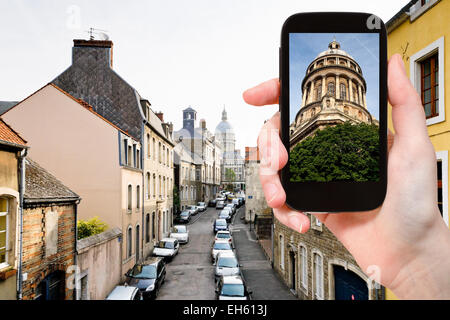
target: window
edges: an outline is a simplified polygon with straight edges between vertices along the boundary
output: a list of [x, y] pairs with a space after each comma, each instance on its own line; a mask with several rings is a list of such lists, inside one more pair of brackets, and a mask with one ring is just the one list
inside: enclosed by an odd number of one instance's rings
[[161, 177], [159, 174], [158, 185], [158, 195], [161, 199], [162, 194], [161, 185], [162, 179], [161, 181]]
[[328, 85], [328, 93], [332, 95], [333, 97], [335, 94], [335, 86], [334, 82], [329, 82]]
[[146, 197], [144, 197], [148, 200], [150, 197], [150, 191], [151, 193], [150, 187], [151, 183], [150, 179], [151, 180], [150, 174], [151, 173], [147, 172], [146, 179]]
[[140, 152], [138, 148], [136, 151], [136, 168], [140, 168]]
[[162, 150], [161, 142], [159, 142], [158, 153], [158, 157], [160, 164], [162, 161], [162, 153], [161, 148]]
[[8, 199], [4, 198], [0, 198], [0, 268], [8, 265], [8, 256], [7, 252], [8, 234], [9, 221], [8, 216]]
[[316, 86], [315, 92], [316, 100], [320, 100], [322, 95], [322, 90], [320, 89], [322, 89], [320, 85], [317, 86], [317, 85], [316, 84], [317, 88]]
[[283, 235], [280, 234], [279, 237], [279, 244], [280, 254], [279, 252], [280, 262], [279, 260], [280, 267], [283, 271], [284, 269], [284, 240]]
[[147, 213], [146, 215], [145, 224], [145, 240], [147, 244], [150, 240], [150, 214]]
[[136, 144], [133, 144], [133, 166], [136, 167], [137, 167], [137, 157], [136, 155], [137, 151]]
[[435, 117], [439, 115], [439, 78], [438, 73], [439, 69], [438, 60], [438, 55], [436, 54], [421, 62], [421, 95], [422, 101], [425, 111], [426, 118]]
[[128, 155], [127, 161], [127, 165], [130, 166], [131, 166], [132, 160], [132, 146], [130, 146], [132, 145], [128, 146], [128, 152], [127, 157]]
[[129, 226], [127, 232], [127, 257], [131, 257], [132, 253], [132, 230], [131, 226]]
[[151, 152], [150, 153], [151, 149], [150, 151], [151, 146], [150, 139], [150, 134], [147, 134], [147, 157], [150, 158]]
[[166, 162], [166, 149], [164, 145], [163, 144], [163, 148], [162, 151], [163, 149], [162, 159], [162, 163], [165, 164]]
[[308, 280], [307, 261], [307, 252], [306, 247], [302, 246], [300, 246], [300, 261], [301, 265], [299, 269], [300, 269], [300, 277], [301, 287], [304, 287], [302, 288], [307, 289], [308, 285]]
[[353, 86], [353, 102], [359, 103], [357, 102], [359, 102], [358, 95], [357, 87], [354, 84]]
[[341, 83], [340, 86], [340, 98], [343, 100], [347, 99], [346, 98], [346, 88], [345, 84]]
[[132, 209], [132, 187], [130, 184], [128, 187], [128, 211], [131, 211]]
[[136, 208], [139, 209], [140, 207], [140, 186], [137, 186], [136, 189]]
[[157, 197], [156, 196], [156, 176], [157, 175], [153, 174], [153, 198]]
[[166, 165], [169, 166], [170, 161], [169, 150], [167, 147], [166, 152]]
[[152, 239], [155, 240], [156, 238], [156, 221], [155, 212], [153, 212], [152, 215]]
[[323, 285], [323, 260], [322, 256], [317, 253], [314, 253], [314, 298], [322, 300], [323, 298], [324, 300]]
[[156, 159], [155, 156], [155, 151], [156, 153], [155, 147], [156, 149], [155, 145], [156, 143], [155, 142], [155, 138], [153, 138], [153, 147], [152, 151], [154, 151], [152, 153], [154, 157], [154, 159]]

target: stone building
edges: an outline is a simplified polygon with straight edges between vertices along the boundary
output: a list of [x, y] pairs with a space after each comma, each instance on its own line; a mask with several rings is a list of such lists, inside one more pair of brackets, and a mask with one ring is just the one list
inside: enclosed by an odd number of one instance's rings
[[221, 181], [222, 189], [228, 185], [232, 185], [234, 190], [233, 191], [245, 190], [245, 177], [246, 175], [244, 165], [244, 159], [241, 155], [239, 150], [235, 148], [236, 139], [234, 131], [228, 120], [227, 113], [224, 107], [222, 114], [222, 121], [216, 126], [215, 133], [216, 140], [222, 148], [222, 153], [221, 157], [222, 161], [221, 172]]
[[65, 186], [57, 179], [31, 159], [27, 157], [25, 171], [25, 190], [24, 195], [22, 261], [22, 299], [27, 300], [70, 300], [75, 299], [74, 288], [67, 285], [70, 281], [69, 277], [76, 271], [73, 267], [76, 263], [76, 246], [77, 236], [76, 232], [77, 216], [77, 205], [80, 200], [79, 196]]
[[299, 142], [312, 135], [317, 131], [326, 127], [346, 122], [357, 123], [363, 122], [369, 124], [378, 122], [369, 112], [367, 108], [366, 97], [367, 86], [361, 68], [354, 58], [342, 49], [338, 41], [334, 40], [328, 45], [328, 49], [322, 52], [311, 62], [307, 68], [306, 74], [301, 84], [302, 92], [302, 102], [299, 110], [290, 126], [290, 149], [292, 150]]
[[20, 244], [17, 240], [20, 234], [21, 208], [21, 197], [24, 185], [23, 181], [25, 156], [27, 151], [27, 142], [14, 130], [0, 118], [0, 225], [0, 300], [15, 300], [17, 297], [17, 274], [20, 264]]
[[187, 107], [183, 112], [183, 127], [174, 133], [174, 138], [177, 143], [181, 143], [190, 151], [190, 155], [196, 164], [195, 180], [200, 181], [201, 186], [197, 193], [197, 201], [202, 201], [206, 202], [215, 197], [220, 188], [221, 166], [221, 157], [222, 149], [215, 136], [207, 129], [205, 120], [201, 119], [198, 127], [196, 127], [197, 112], [191, 107]]
[[[384, 289], [367, 277], [347, 250], [321, 222], [312, 215], [308, 214], [311, 220], [311, 227], [308, 232], [301, 234], [288, 228], [275, 219], [274, 223], [273, 240], [274, 245], [273, 256], [274, 267], [281, 276], [284, 281], [300, 299], [353, 299], [357, 300], [366, 299], [382, 299], [384, 295]], [[367, 86], [360, 66], [349, 54], [342, 50], [338, 42], [334, 39], [329, 45], [327, 50], [322, 52], [308, 65], [306, 73], [301, 85], [302, 91], [302, 103], [299, 110], [290, 126], [290, 144], [291, 150], [297, 144], [321, 129], [349, 121], [353, 123], [379, 124], [377, 120], [370, 114], [367, 108], [366, 97]]]

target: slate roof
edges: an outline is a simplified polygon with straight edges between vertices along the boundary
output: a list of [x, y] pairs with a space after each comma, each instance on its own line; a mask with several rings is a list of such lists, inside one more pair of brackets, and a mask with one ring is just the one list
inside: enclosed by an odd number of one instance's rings
[[26, 147], [26, 145], [27, 141], [25, 140], [15, 131], [5, 122], [0, 117], [0, 143], [3, 144], [20, 147]]
[[16, 101], [0, 101], [0, 115], [4, 113], [10, 109], [11, 108], [19, 102]]
[[80, 199], [78, 195], [67, 187], [64, 184], [38, 164], [29, 158], [25, 158], [25, 183], [24, 202], [29, 204], [33, 203], [54, 202], [71, 202]]

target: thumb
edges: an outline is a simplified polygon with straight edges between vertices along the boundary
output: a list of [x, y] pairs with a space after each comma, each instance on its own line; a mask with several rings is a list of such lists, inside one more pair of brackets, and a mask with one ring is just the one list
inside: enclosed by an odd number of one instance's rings
[[426, 125], [424, 109], [421, 100], [419, 96], [406, 74], [405, 68], [401, 57], [399, 54], [395, 54], [390, 58], [388, 65], [388, 92], [389, 100], [392, 106], [392, 116], [393, 124], [396, 135], [400, 138], [416, 139], [420, 138], [424, 139], [428, 139], [428, 135]]

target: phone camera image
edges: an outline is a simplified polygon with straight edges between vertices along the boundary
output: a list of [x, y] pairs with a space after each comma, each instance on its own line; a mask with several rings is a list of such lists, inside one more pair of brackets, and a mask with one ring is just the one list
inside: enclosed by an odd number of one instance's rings
[[289, 146], [290, 182], [312, 181], [316, 182], [347, 181], [363, 182], [368, 181], [378, 181], [380, 173], [379, 112], [379, 56], [379, 37], [377, 33], [343, 33], [339, 34], [325, 33], [289, 33], [290, 116], [289, 135]]

